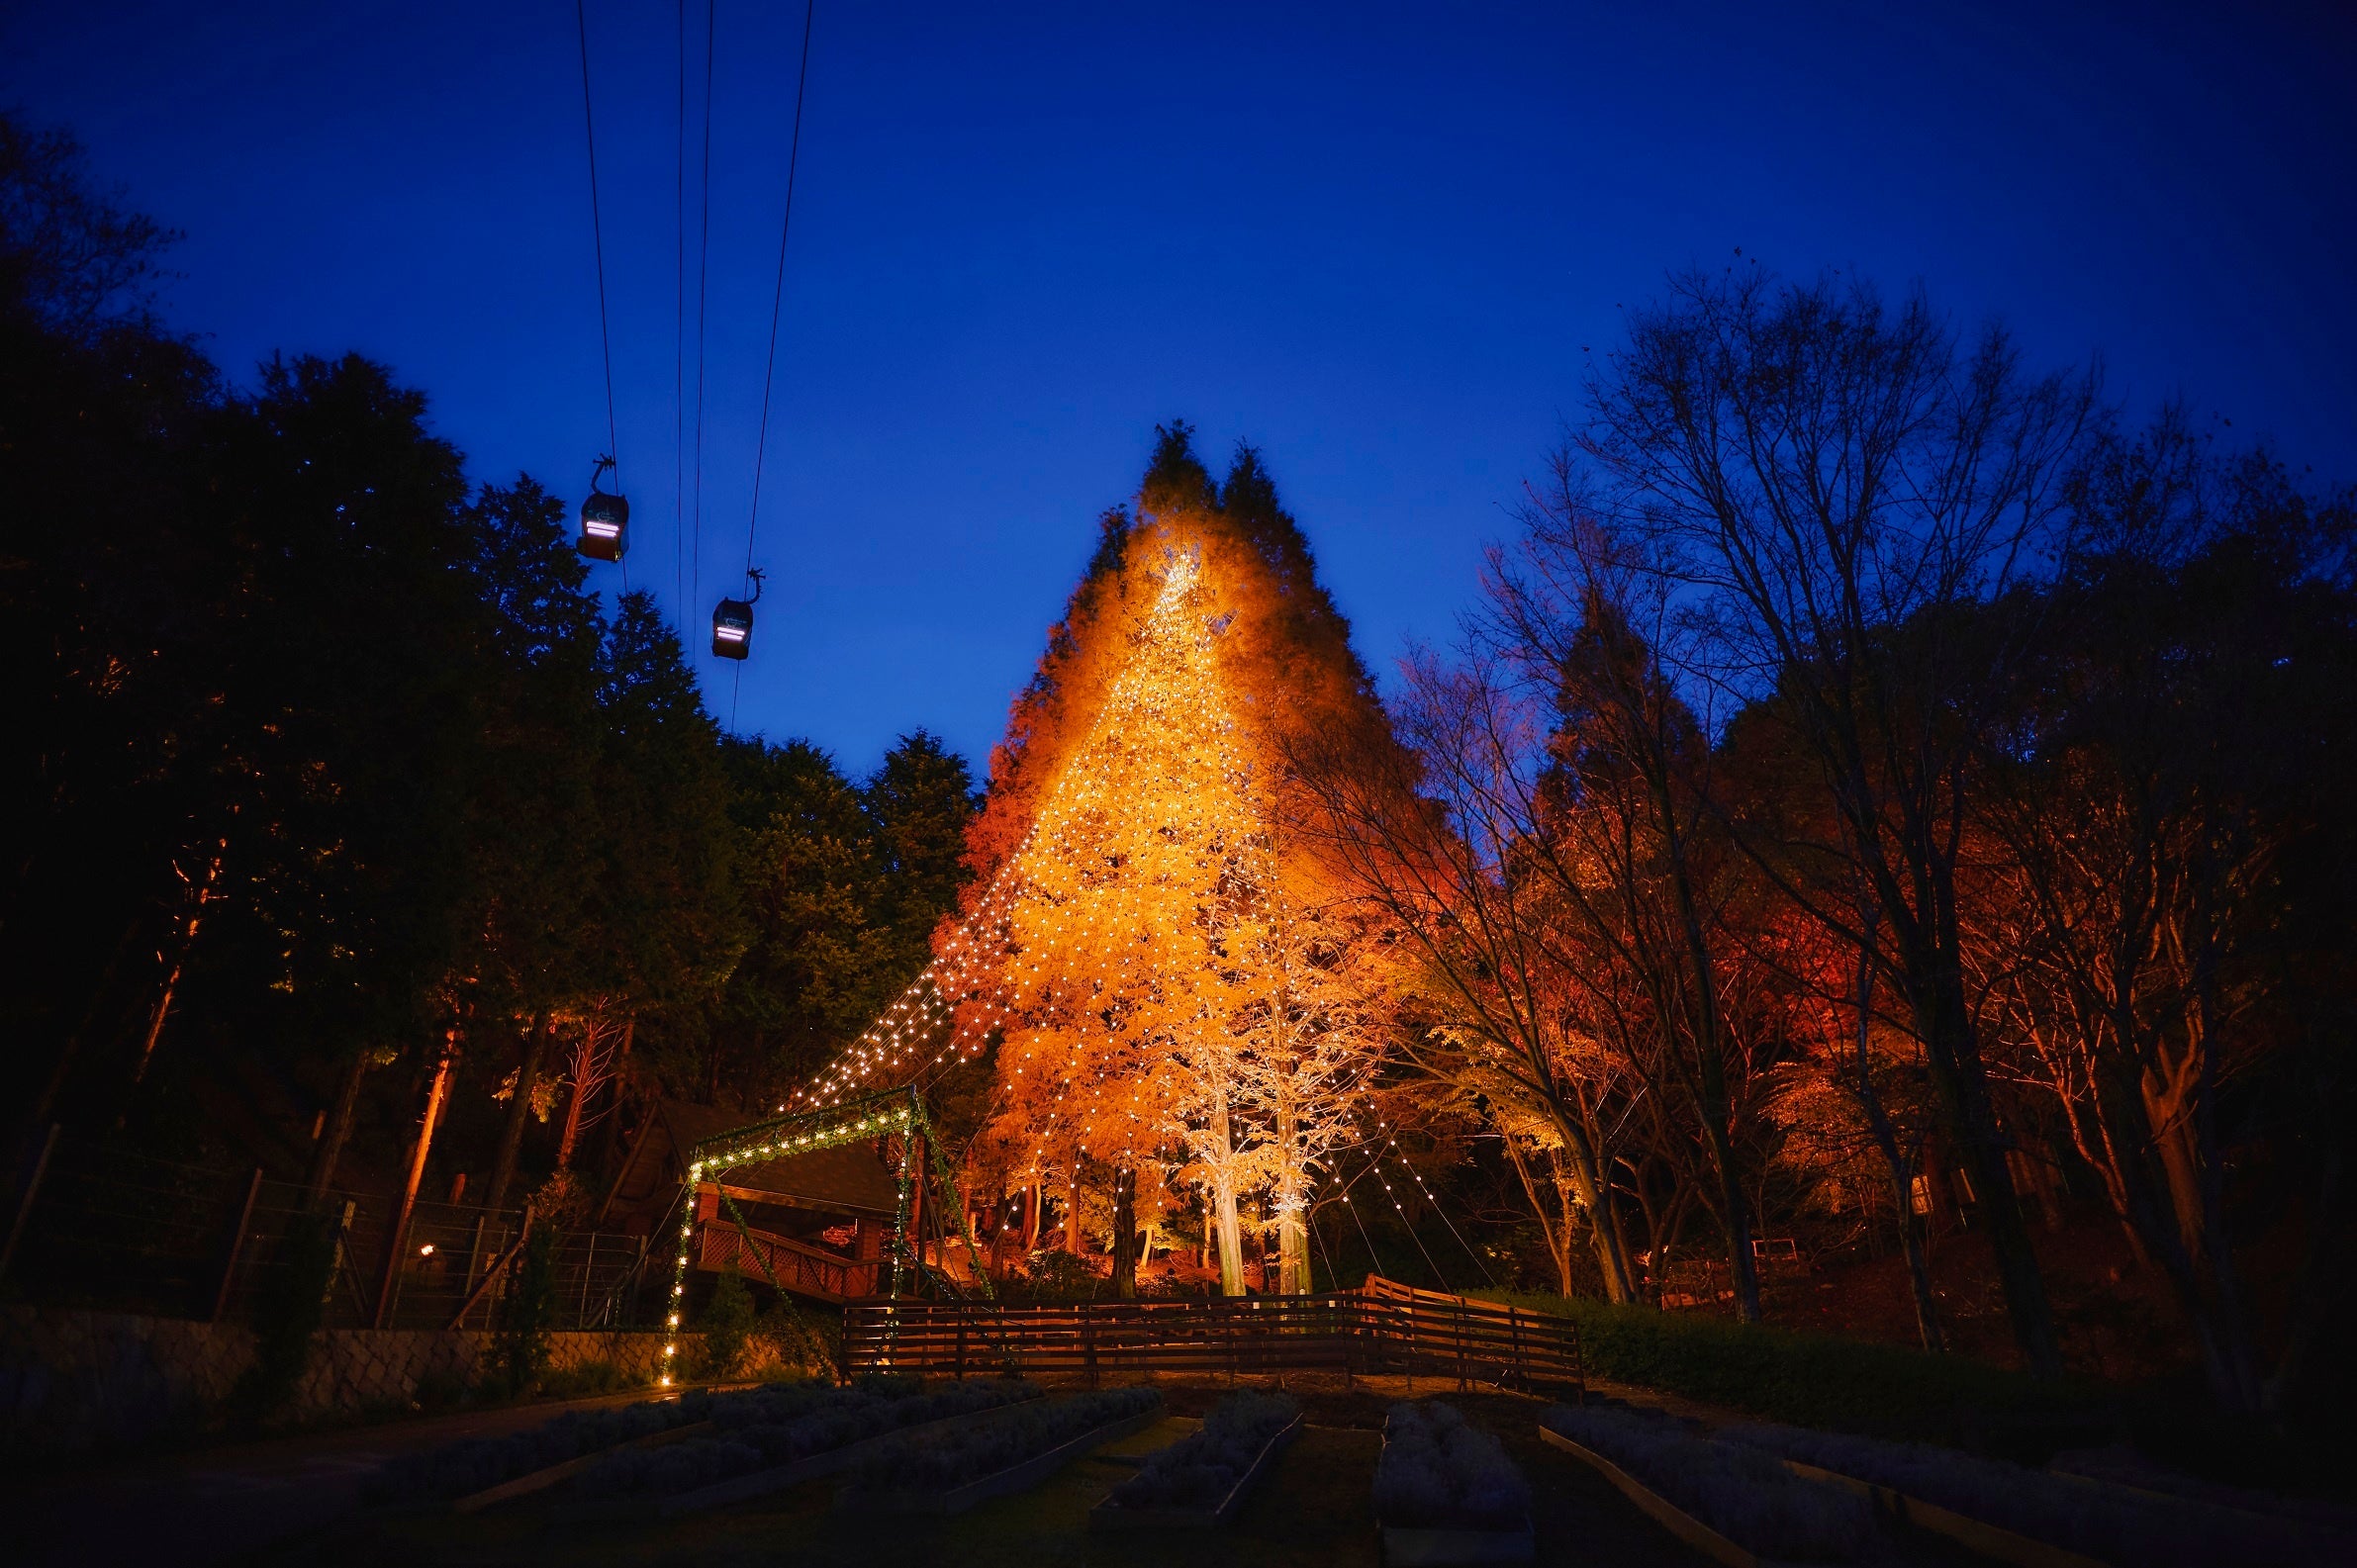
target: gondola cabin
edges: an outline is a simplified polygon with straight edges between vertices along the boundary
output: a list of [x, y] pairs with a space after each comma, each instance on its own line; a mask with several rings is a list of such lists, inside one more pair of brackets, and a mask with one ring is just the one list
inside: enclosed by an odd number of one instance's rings
[[594, 472], [591, 491], [580, 507], [580, 532], [576, 548], [584, 557], [609, 562], [620, 562], [627, 551], [628, 503], [622, 496], [603, 490], [599, 481], [613, 466], [612, 458], [602, 458]]
[[741, 660], [748, 658], [753, 620], [753, 606], [749, 601], [735, 599], [722, 599], [712, 614], [712, 653], [719, 657]]

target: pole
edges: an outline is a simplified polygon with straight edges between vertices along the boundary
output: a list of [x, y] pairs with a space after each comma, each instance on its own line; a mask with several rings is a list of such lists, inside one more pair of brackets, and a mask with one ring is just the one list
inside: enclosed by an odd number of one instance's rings
[[0, 1245], [0, 1277], [4, 1277], [25, 1230], [50, 1164], [61, 1131], [61, 1125], [53, 1121], [49, 1126], [25, 1187], [4, 1245]]
[[371, 1327], [385, 1328], [396, 1294], [411, 1220], [436, 1124], [446, 1094], [455, 1052], [455, 1030], [447, 1032], [416, 1143], [396, 1220], [390, 1235], [385, 1270]]
[[228, 1245], [209, 1321], [218, 1323], [225, 1314], [238, 1262], [246, 1241], [252, 1214], [263, 1177], [262, 1168], [256, 1167], [252, 1171], [247, 1190]]

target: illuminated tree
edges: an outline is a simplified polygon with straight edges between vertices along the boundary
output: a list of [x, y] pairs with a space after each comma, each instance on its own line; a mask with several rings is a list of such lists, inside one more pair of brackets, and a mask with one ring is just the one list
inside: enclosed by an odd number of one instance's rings
[[1219, 1234], [1224, 1288], [1242, 1293], [1241, 1201], [1268, 1183], [1278, 1186], [1280, 1278], [1306, 1279], [1306, 1189], [1344, 1125], [1342, 1092], [1356, 1084], [1372, 1038], [1340, 999], [1339, 941], [1289, 912], [1318, 907], [1319, 866], [1304, 855], [1279, 868], [1275, 845], [1294, 800], [1283, 765], [1291, 732], [1381, 727], [1368, 684], [1255, 453], [1240, 451], [1223, 501], [1176, 426], [1166, 428], [1137, 510], [1106, 513], [1098, 550], [993, 758], [990, 794], [967, 841], [977, 877], [962, 920], [942, 934], [927, 971], [799, 1098], [816, 1105], [889, 1082], [935, 1082], [990, 1054], [995, 1081], [983, 1157], [1020, 1187], [1065, 1193], [1068, 1247], [1085, 1235], [1082, 1180], [1109, 1176], [1117, 1285], [1132, 1253], [1137, 1169], [1175, 1167], [1201, 1191]]
[[[1280, 1292], [1293, 1293], [1312, 1289], [1307, 1217], [1316, 1179], [1335, 1153], [1365, 1138], [1353, 1108], [1381, 1059], [1372, 955], [1364, 936], [1352, 931], [1338, 911], [1292, 911], [1280, 896], [1269, 900], [1243, 933], [1260, 994], [1237, 1014], [1241, 1045], [1235, 1075], [1258, 1126], [1260, 1165], [1269, 1184], [1278, 1245]], [[1223, 1272], [1228, 1232], [1222, 1219]]]

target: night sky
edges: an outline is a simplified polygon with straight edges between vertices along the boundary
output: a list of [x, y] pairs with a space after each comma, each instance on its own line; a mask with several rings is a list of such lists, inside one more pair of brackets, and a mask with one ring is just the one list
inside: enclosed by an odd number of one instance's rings
[[[1583, 365], [1618, 339], [1617, 314], [1685, 263], [1861, 271], [1897, 293], [1918, 278], [1962, 323], [2002, 314], [2040, 365], [2103, 355], [2110, 391], [2139, 411], [2174, 393], [2323, 480], [2357, 477], [2357, 10], [2332, 6], [1760, 5], [1301, 7], [934, 5], [819, 0], [756, 558], [770, 573], [753, 661], [741, 671], [705, 656], [709, 601], [741, 573], [801, 9], [718, 0], [700, 568], [679, 547], [675, 415], [679, 13], [665, 0], [591, 0], [588, 10], [623, 484], [635, 507], [629, 580], [683, 610], [714, 709], [742, 729], [814, 738], [856, 771], [921, 724], [981, 762], [1092, 542], [1094, 515], [1135, 485], [1157, 419], [1191, 418], [1216, 469], [1240, 437], [1261, 444], [1369, 660], [1386, 667], [1409, 635], [1445, 639], [1517, 492], [1577, 407]], [[98, 178], [186, 234], [166, 308], [237, 378], [270, 352], [365, 352], [430, 395], [435, 425], [487, 480], [528, 471], [574, 501], [608, 432], [572, 3], [17, 4], [0, 10], [0, 98], [86, 140]], [[692, 404], [705, 4], [689, 6], [686, 375]]]

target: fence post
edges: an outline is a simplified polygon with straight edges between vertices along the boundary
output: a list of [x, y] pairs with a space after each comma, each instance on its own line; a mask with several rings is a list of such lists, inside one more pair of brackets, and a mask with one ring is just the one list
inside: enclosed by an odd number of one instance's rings
[[208, 1321], [218, 1323], [225, 1314], [238, 1264], [246, 1240], [252, 1214], [263, 1178], [262, 1168], [254, 1167], [248, 1187], [229, 1242], [210, 1315]]
[[337, 1279], [342, 1279], [352, 1290], [356, 1315], [365, 1317], [366, 1305], [359, 1294], [356, 1278], [346, 1268], [349, 1235], [357, 1206], [356, 1201], [347, 1198], [341, 1206], [326, 1295], [331, 1299]]
[[1461, 1303], [1450, 1308], [1450, 1323], [1457, 1328], [1457, 1391], [1461, 1395], [1466, 1389], [1466, 1311]]
[[589, 1246], [582, 1265], [582, 1282], [579, 1300], [580, 1304], [577, 1316], [576, 1329], [586, 1327], [590, 1287], [594, 1272], [597, 1233], [593, 1231], [589, 1235]]
[[[489, 1220], [489, 1212], [479, 1213], [473, 1228], [465, 1279], [465, 1293], [462, 1297], [462, 1302], [471, 1302], [475, 1289], [478, 1271], [481, 1264], [485, 1230]], [[452, 1327], [463, 1327], [464, 1312], [462, 1309], [461, 1321]]]
[[51, 1162], [52, 1155], [60, 1135], [60, 1124], [52, 1122], [49, 1126], [23, 1192], [4, 1245], [0, 1243], [0, 1277], [4, 1277], [15, 1252]]

